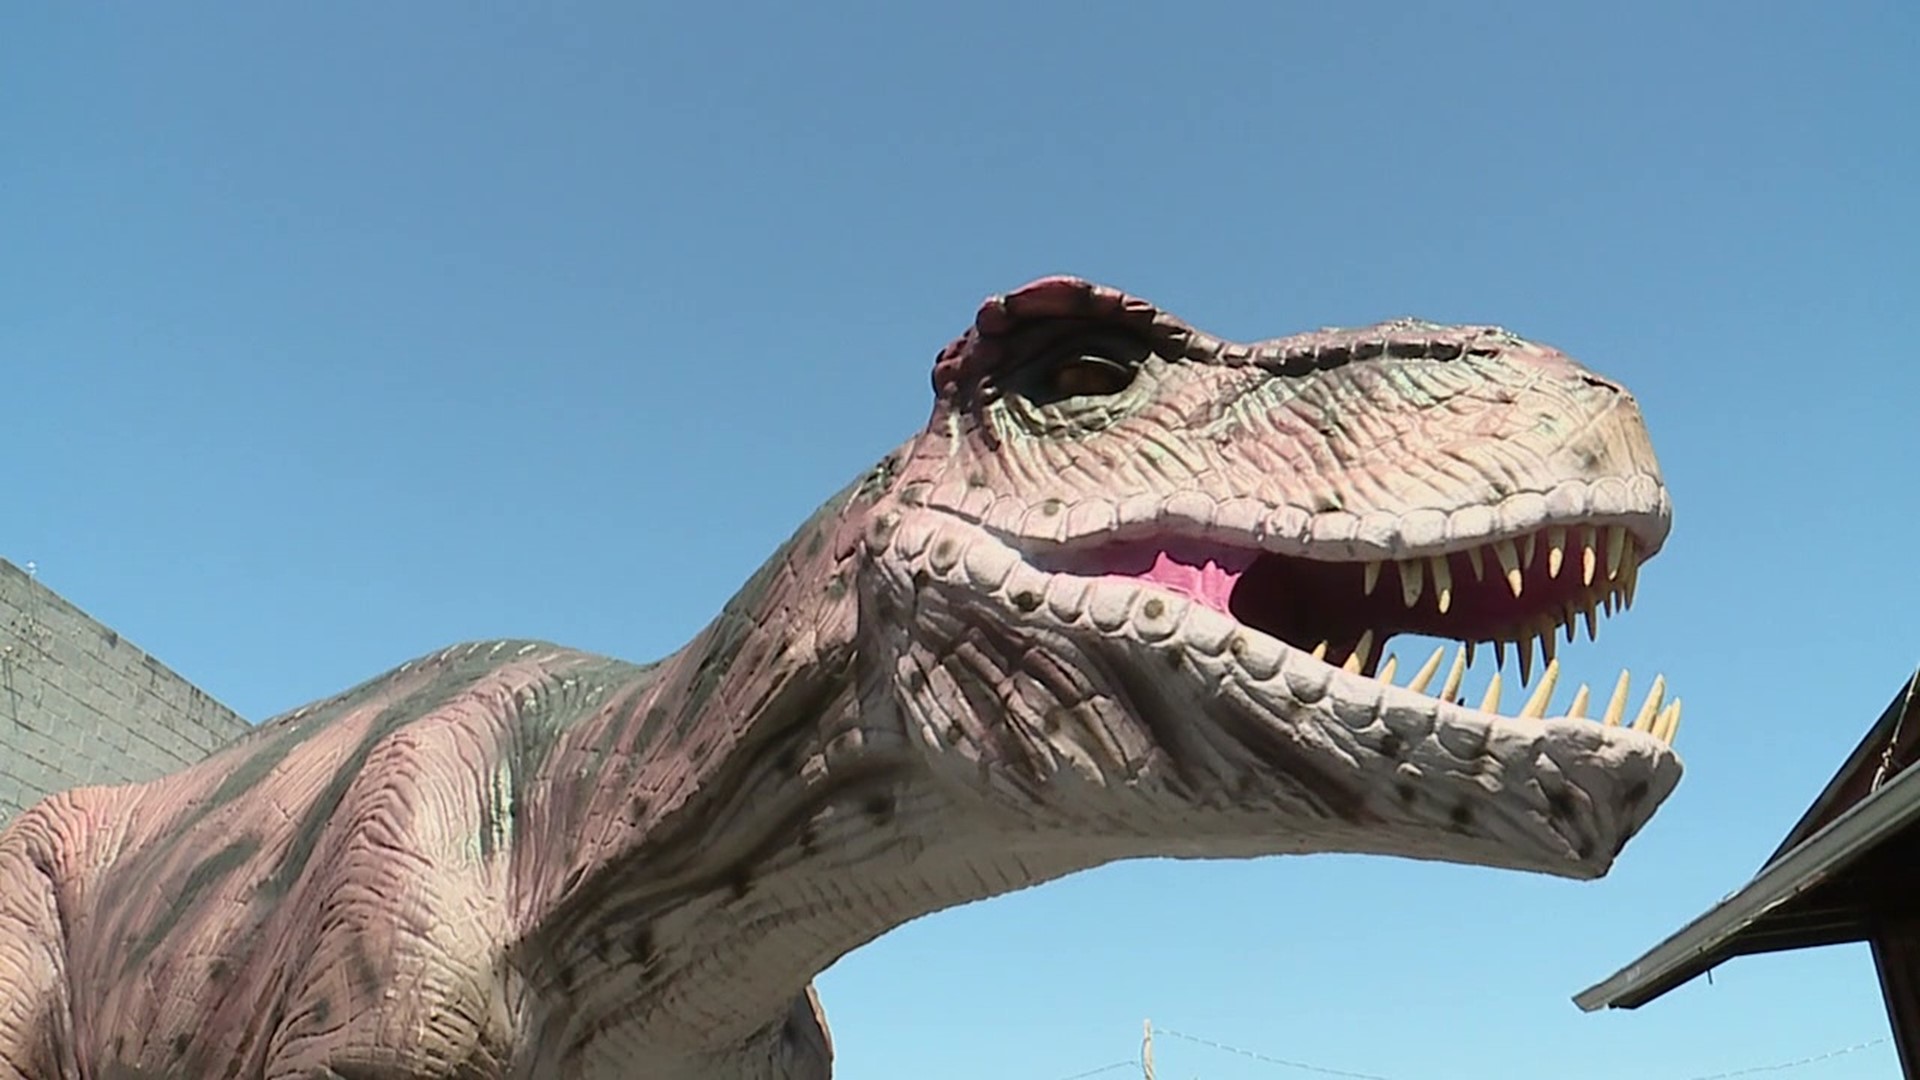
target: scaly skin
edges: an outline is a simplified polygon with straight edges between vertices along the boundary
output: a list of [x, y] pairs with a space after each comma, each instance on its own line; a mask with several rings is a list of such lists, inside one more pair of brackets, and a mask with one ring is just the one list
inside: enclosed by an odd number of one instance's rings
[[1239, 347], [1204, 336], [1137, 299], [1070, 279], [1048, 279], [991, 301], [935, 365], [936, 406], [927, 428], [821, 509], [688, 646], [655, 666], [637, 666], [534, 642], [455, 647], [264, 725], [196, 767], [150, 784], [52, 796], [0, 833], [0, 1080], [95, 1077], [827, 1077], [832, 1053], [809, 980], [845, 952], [918, 915], [1124, 858], [1345, 850], [1598, 878], [1679, 780], [1675, 705], [1614, 725], [1549, 712], [1544, 698], [1507, 717], [1393, 683], [1375, 667], [1392, 632], [1527, 642], [1599, 602], [1621, 601], [1668, 531], [1668, 502], [1635, 404], [1620, 387], [1500, 330], [1404, 322]]

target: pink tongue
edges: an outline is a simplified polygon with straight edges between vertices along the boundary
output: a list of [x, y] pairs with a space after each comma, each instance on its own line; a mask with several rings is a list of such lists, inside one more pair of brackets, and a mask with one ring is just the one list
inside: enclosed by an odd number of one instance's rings
[[1149, 581], [1160, 587], [1179, 593], [1220, 612], [1227, 612], [1231, 592], [1240, 577], [1258, 555], [1254, 552], [1176, 544], [1164, 547], [1156, 542], [1118, 545], [1103, 549], [1093, 555], [1094, 571], [1102, 576]]

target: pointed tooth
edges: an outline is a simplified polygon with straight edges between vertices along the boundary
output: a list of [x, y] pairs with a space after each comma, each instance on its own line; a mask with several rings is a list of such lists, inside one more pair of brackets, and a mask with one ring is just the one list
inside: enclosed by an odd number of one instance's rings
[[1570, 601], [1564, 610], [1560, 628], [1564, 631], [1565, 641], [1570, 644], [1574, 641], [1576, 633], [1576, 627], [1581, 609]]
[[1502, 640], [1497, 640], [1493, 643], [1496, 659], [1496, 670], [1503, 668], [1505, 661], [1505, 642]]
[[1519, 653], [1521, 685], [1525, 686], [1531, 678], [1531, 670], [1533, 659], [1533, 638], [1529, 635], [1520, 637], [1517, 643]]
[[1587, 684], [1582, 683], [1576, 692], [1566, 714], [1570, 718], [1584, 718], [1590, 699], [1590, 690]]
[[1597, 564], [1597, 556], [1594, 531], [1592, 527], [1583, 527], [1580, 548], [1582, 571], [1582, 582], [1584, 586], [1591, 586], [1595, 577]]
[[1403, 599], [1406, 607], [1411, 608], [1415, 606], [1422, 592], [1424, 577], [1422, 560], [1417, 559], [1400, 561], [1398, 564], [1402, 586]]
[[1637, 586], [1638, 564], [1630, 561], [1626, 567], [1624, 583], [1622, 590], [1624, 607], [1631, 608]]
[[1509, 539], [1502, 539], [1494, 543], [1495, 553], [1504, 573], [1511, 592], [1516, 598], [1521, 595], [1523, 586], [1523, 577], [1519, 561], [1519, 554], [1513, 542]]
[[1600, 600], [1600, 607], [1606, 616], [1610, 617], [1614, 614], [1613, 595], [1610, 591]]
[[1518, 717], [1539, 719], [1544, 717], [1559, 674], [1558, 660], [1549, 660], [1542, 675], [1542, 681], [1518, 713]]
[[1329, 647], [1329, 642], [1323, 640], [1312, 650], [1311, 655], [1314, 659], [1323, 661], [1327, 654]]
[[1534, 563], [1537, 547], [1537, 533], [1529, 533], [1523, 539], [1521, 549], [1521, 565], [1525, 568], [1531, 568]]
[[1382, 564], [1379, 560], [1370, 560], [1364, 564], [1363, 573], [1363, 595], [1370, 596], [1375, 590], [1379, 581]]
[[1677, 698], [1662, 711], [1660, 722], [1656, 722], [1655, 735], [1671, 746], [1677, 733], [1680, 721], [1682, 699]]
[[1566, 532], [1565, 527], [1550, 527], [1547, 533], [1548, 543], [1548, 573], [1550, 578], [1557, 578], [1563, 566], [1566, 542]]
[[1441, 692], [1438, 696], [1440, 700], [1452, 702], [1457, 700], [1468, 659], [1468, 651], [1464, 647], [1458, 650]]
[[1614, 580], [1618, 575], [1625, 546], [1626, 532], [1624, 526], [1613, 525], [1608, 527], [1606, 539], [1606, 563], [1608, 580]]
[[1470, 668], [1476, 657], [1479, 643], [1474, 641], [1466, 641], [1462, 647], [1465, 658], [1465, 665]]
[[1484, 579], [1483, 549], [1477, 546], [1469, 549], [1465, 553], [1476, 582]]
[[1477, 709], [1482, 712], [1497, 713], [1500, 700], [1501, 682], [1500, 672], [1496, 671], [1491, 677], [1486, 691]]
[[1636, 731], [1649, 731], [1656, 714], [1662, 702], [1665, 686], [1664, 675], [1657, 675], [1653, 685], [1639, 713], [1631, 726]]
[[1444, 614], [1448, 612], [1451, 602], [1452, 581], [1447, 555], [1438, 555], [1430, 558], [1430, 571], [1436, 596], [1439, 613]]
[[1372, 630], [1368, 628], [1362, 635], [1343, 665], [1343, 669], [1351, 673], [1359, 673], [1365, 665], [1370, 657], [1374, 636]]
[[1438, 669], [1445, 652], [1444, 645], [1436, 648], [1434, 652], [1426, 662], [1418, 669], [1408, 684], [1408, 688], [1417, 692], [1425, 693], [1427, 686]]
[[1623, 668], [1602, 719], [1604, 726], [1619, 726], [1624, 713], [1630, 678], [1629, 672]]
[[1539, 641], [1541, 653], [1543, 660], [1550, 664], [1556, 661], [1557, 647], [1553, 631], [1555, 627], [1550, 624], [1540, 632]]
[[1590, 600], [1583, 612], [1583, 618], [1587, 639], [1591, 642], [1596, 639], [1597, 631], [1597, 614], [1593, 604]]
[[1389, 653], [1375, 676], [1378, 681], [1391, 685], [1397, 669], [1397, 656]]

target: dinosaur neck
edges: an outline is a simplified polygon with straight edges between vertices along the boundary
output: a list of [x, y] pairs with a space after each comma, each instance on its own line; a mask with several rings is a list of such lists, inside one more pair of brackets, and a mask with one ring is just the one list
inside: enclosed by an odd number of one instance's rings
[[[909, 758], [897, 719], [864, 711], [863, 681], [877, 677], [862, 665], [855, 567], [861, 504], [843, 492], [800, 528], [690, 644], [644, 674], [608, 690], [598, 713], [567, 728], [541, 770], [513, 866], [520, 939], [514, 961], [529, 982], [542, 1055], [574, 1064], [609, 1047], [633, 1048], [620, 1033], [643, 1033], [656, 1058], [716, 1046], [756, 1045], [779, 1028], [813, 972], [824, 966], [817, 943], [795, 950], [792, 935], [767, 934], [764, 919], [791, 923], [822, 902], [802, 867], [828, 857], [853, 861], [859, 853], [838, 851], [848, 822], [892, 816]], [[753, 971], [749, 986], [721, 988], [705, 973]], [[747, 957], [722, 963], [709, 958], [718, 951]]]

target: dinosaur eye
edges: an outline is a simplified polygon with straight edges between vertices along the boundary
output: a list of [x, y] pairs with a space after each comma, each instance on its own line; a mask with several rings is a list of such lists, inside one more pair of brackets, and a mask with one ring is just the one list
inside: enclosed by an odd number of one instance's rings
[[1087, 353], [1065, 357], [1051, 365], [1045, 379], [1051, 397], [1102, 396], [1116, 394], [1126, 389], [1133, 381], [1136, 370], [1134, 366], [1096, 354]]

